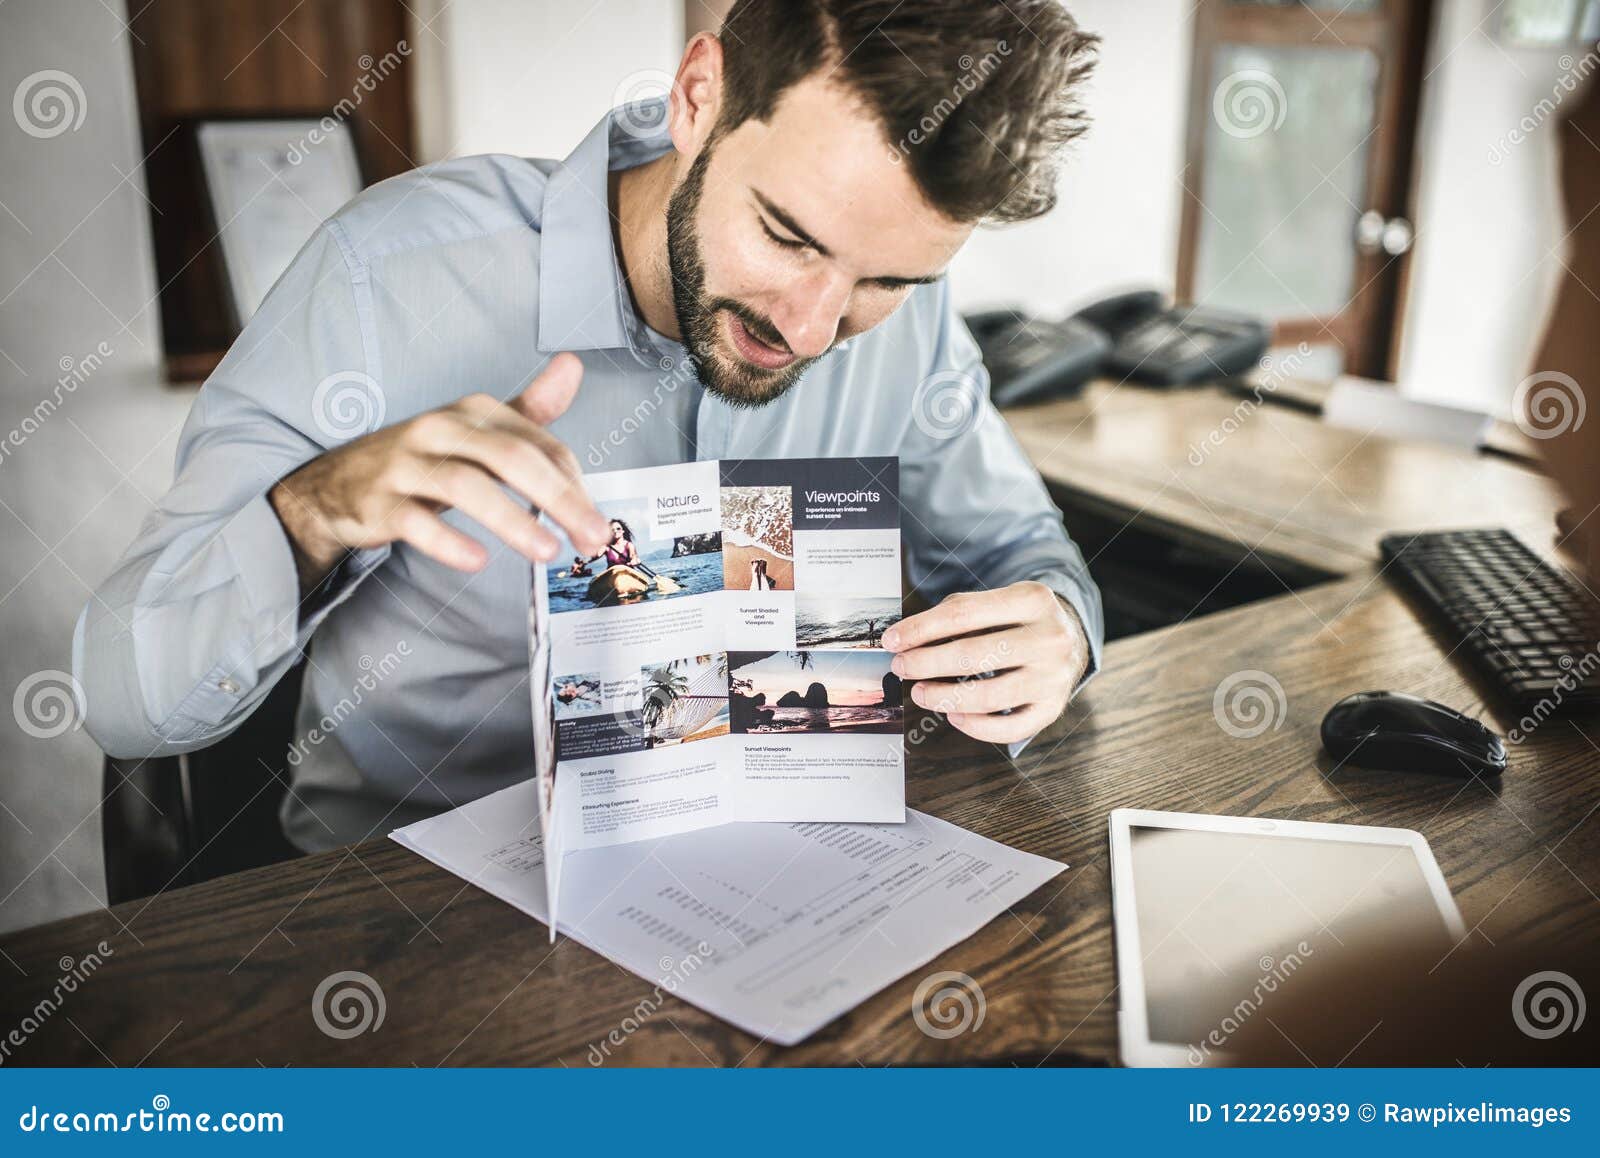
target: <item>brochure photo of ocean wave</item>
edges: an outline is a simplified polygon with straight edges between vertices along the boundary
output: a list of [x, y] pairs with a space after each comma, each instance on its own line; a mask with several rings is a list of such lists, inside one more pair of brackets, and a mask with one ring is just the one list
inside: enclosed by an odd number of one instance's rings
[[726, 589], [741, 591], [770, 590], [793, 591], [793, 489], [788, 486], [733, 486], [721, 488], [723, 580]]

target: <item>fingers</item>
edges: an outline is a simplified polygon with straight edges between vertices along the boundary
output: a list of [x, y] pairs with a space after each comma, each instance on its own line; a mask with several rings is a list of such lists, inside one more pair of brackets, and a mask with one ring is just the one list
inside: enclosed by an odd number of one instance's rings
[[1054, 721], [1056, 714], [1047, 708], [1034, 705], [1008, 715], [991, 715], [976, 713], [949, 713], [946, 718], [952, 726], [979, 741], [1000, 744], [1014, 743], [1033, 736]]
[[609, 539], [609, 525], [589, 499], [576, 457], [564, 444], [517, 411], [486, 396], [473, 396], [451, 409], [427, 414], [414, 421], [414, 446], [428, 456], [471, 460], [511, 487], [565, 529], [577, 549], [593, 553], [601, 550]]
[[885, 648], [898, 652], [981, 630], [1025, 622], [1034, 614], [1032, 588], [1048, 593], [1048, 589], [1039, 584], [1017, 584], [995, 590], [954, 594], [935, 607], [904, 619], [886, 631], [883, 640]]
[[529, 422], [523, 429], [500, 427], [483, 429], [462, 444], [457, 453], [478, 462], [525, 497], [530, 502], [566, 530], [576, 548], [593, 554], [603, 549], [610, 537], [609, 524], [597, 509], [585, 489], [576, 459], [567, 447]]
[[998, 590], [952, 596], [931, 611], [905, 619], [885, 633], [884, 645], [895, 652], [890, 668], [904, 679], [915, 681], [910, 692], [913, 702], [929, 710], [942, 712], [957, 729], [984, 742], [1010, 743], [1030, 737], [1054, 721], [1067, 704], [1087, 662], [1087, 641], [1077, 617], [1048, 586], [1027, 580]]
[[911, 696], [914, 703], [928, 710], [950, 714], [971, 713], [980, 714], [1012, 709], [1028, 705], [1040, 692], [1040, 674], [1021, 670], [1014, 670], [992, 678], [984, 679], [920, 681], [912, 685]]
[[1033, 650], [1033, 632], [1026, 628], [1008, 628], [1002, 630], [898, 652], [891, 662], [891, 669], [903, 679], [929, 679], [970, 677], [985, 672], [1006, 670], [1020, 665]]
[[581, 382], [583, 367], [581, 360], [574, 354], [564, 352], [556, 355], [522, 392], [511, 401], [510, 405], [528, 419], [541, 426], [547, 426], [567, 410], [575, 396]]
[[460, 460], [443, 460], [429, 469], [417, 492], [454, 508], [473, 519], [532, 562], [548, 562], [555, 557], [559, 545], [555, 536], [540, 524], [531, 512], [508, 497], [493, 477], [481, 468]]
[[488, 553], [484, 547], [470, 537], [449, 527], [436, 514], [429, 511], [420, 503], [412, 502], [404, 505], [396, 514], [398, 537], [434, 560], [461, 571], [479, 572], [488, 562]]

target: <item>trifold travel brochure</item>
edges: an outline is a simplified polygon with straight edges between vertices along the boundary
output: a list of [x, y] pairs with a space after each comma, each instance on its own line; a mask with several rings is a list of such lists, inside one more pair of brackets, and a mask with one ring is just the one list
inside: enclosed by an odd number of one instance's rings
[[904, 822], [904, 721], [900, 683], [881, 644], [883, 631], [901, 616], [902, 587], [896, 458], [707, 461], [585, 476], [587, 491], [611, 527], [611, 542], [600, 555], [584, 556], [566, 540], [555, 562], [535, 569], [530, 615], [530, 654], [539, 807], [552, 940], [564, 854], [576, 850], [668, 836], [736, 821]]

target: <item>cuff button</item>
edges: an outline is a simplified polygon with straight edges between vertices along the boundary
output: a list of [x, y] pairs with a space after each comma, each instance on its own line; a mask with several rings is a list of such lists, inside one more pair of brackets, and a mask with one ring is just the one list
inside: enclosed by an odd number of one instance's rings
[[230, 695], [235, 695], [239, 693], [240, 689], [240, 685], [232, 678], [224, 677], [217, 682], [217, 688], [224, 693]]

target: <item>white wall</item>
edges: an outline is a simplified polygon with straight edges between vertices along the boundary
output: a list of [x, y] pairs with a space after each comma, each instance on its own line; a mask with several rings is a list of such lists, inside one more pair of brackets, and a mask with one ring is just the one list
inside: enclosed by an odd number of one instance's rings
[[1068, 8], [1085, 28], [1103, 36], [1100, 62], [1086, 97], [1094, 124], [1064, 165], [1060, 200], [1055, 211], [1039, 221], [979, 231], [952, 268], [952, 288], [962, 309], [1018, 303], [1041, 315], [1062, 314], [1104, 294], [1121, 288], [1151, 286], [1171, 291], [1176, 273], [1182, 187], [1180, 182], [1193, 30], [1191, 0], [1069, 0]]
[[[153, 268], [123, 0], [9, 0], [0, 7], [0, 378], [0, 727], [0, 931], [93, 908], [103, 900], [99, 815], [101, 757], [94, 743], [66, 717], [59, 736], [42, 700], [25, 694], [21, 712], [13, 708], [19, 687], [71, 696], [65, 678], [74, 619], [169, 479], [175, 440], [191, 396], [160, 384]], [[59, 135], [31, 136], [12, 112], [15, 92], [55, 83], [73, 107]], [[46, 69], [67, 73], [73, 84], [29, 78]], [[48, 135], [56, 124], [47, 108], [32, 126]]]
[[603, 114], [622, 99], [664, 93], [685, 42], [682, 4], [672, 0], [606, 0], [602, 3], [560, 3], [541, 0], [428, 0], [412, 6], [419, 18], [413, 39], [419, 76], [415, 95], [419, 150], [424, 161], [490, 152], [536, 157], [563, 158]]
[[1556, 117], [1550, 116], [1517, 145], [1509, 136], [1543, 99], [1572, 101], [1557, 85], [1566, 51], [1507, 47], [1490, 40], [1497, 26], [1492, 0], [1453, 0], [1437, 6], [1419, 134], [1418, 237], [1412, 260], [1410, 297], [1404, 318], [1397, 379], [1405, 393], [1505, 413], [1515, 386], [1526, 374], [1557, 283], [1564, 227], [1556, 182]]
[[[122, 29], [123, 3], [102, 6], [95, 0], [10, 0], [0, 8], [0, 205], [0, 378], [15, 392], [27, 378], [53, 382], [60, 357], [80, 355], [105, 339], [119, 351], [119, 364], [156, 362], [158, 319], [150, 303], [155, 289], [127, 35]], [[13, 114], [14, 93], [43, 69], [68, 73], [82, 98], [63, 82], [37, 78], [26, 91], [41, 92], [41, 86], [64, 92], [82, 123], [50, 137], [31, 136]], [[49, 109], [61, 107], [47, 101], [42, 119], [29, 122], [39, 133], [55, 131]]]

